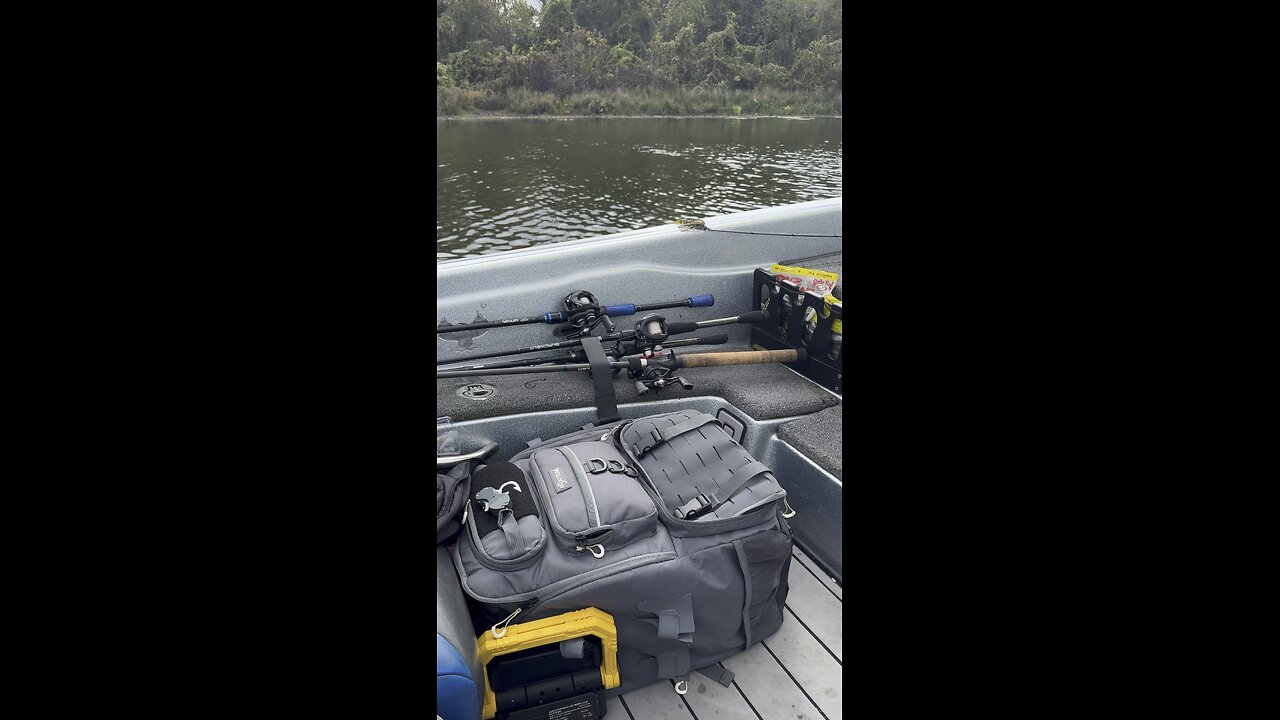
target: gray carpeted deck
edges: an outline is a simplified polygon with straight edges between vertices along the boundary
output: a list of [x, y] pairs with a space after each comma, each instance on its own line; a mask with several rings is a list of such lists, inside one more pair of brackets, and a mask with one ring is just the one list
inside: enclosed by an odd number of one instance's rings
[[808, 458], [838, 478], [842, 480], [842, 405], [838, 405], [781, 425], [778, 432], [778, 437], [794, 447]]
[[[694, 390], [685, 391], [678, 386], [662, 390], [660, 394], [637, 395], [634, 381], [622, 374], [613, 381], [618, 404], [655, 399], [677, 399], [683, 397], [720, 396], [759, 421], [812, 413], [835, 406], [838, 399], [780, 364], [681, 369], [680, 374], [694, 384]], [[593, 384], [586, 373], [548, 373], [470, 378], [437, 379], [437, 415], [451, 417], [454, 422], [550, 410], [595, 407]], [[476, 383], [492, 386], [495, 390], [486, 400], [475, 400], [459, 396], [456, 391]], [[743, 350], [747, 348], [720, 346], [714, 351]]]

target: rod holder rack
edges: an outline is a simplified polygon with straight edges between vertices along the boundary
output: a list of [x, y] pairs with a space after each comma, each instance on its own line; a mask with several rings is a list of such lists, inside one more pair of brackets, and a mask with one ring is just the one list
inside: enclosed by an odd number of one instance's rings
[[[807, 360], [787, 364], [798, 372], [838, 394], [842, 394], [842, 372], [843, 342], [834, 343], [832, 327], [834, 322], [842, 319], [842, 305], [827, 305], [823, 296], [811, 291], [804, 291], [788, 280], [778, 281], [768, 270], [757, 268], [753, 276], [751, 307], [767, 311], [766, 320], [751, 327], [751, 343], [769, 350], [792, 349], [804, 349], [807, 353]], [[816, 314], [817, 324], [809, 334], [805, 320], [811, 308]]]

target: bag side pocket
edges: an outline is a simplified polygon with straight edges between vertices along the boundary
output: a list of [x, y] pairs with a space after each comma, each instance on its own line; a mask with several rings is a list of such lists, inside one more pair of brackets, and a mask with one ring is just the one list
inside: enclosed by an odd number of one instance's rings
[[733, 542], [744, 578], [745, 594], [742, 616], [747, 648], [775, 632], [781, 626], [783, 609], [789, 588], [787, 581], [790, 566], [792, 541], [784, 532], [771, 529]]

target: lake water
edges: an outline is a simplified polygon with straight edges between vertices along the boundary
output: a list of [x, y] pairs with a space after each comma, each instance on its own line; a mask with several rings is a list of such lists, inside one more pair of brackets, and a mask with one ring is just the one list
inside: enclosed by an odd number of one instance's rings
[[437, 120], [437, 257], [440, 261], [660, 225], [681, 218], [695, 218], [842, 195], [842, 119], [726, 118], [576, 118], [572, 119], [479, 119]]

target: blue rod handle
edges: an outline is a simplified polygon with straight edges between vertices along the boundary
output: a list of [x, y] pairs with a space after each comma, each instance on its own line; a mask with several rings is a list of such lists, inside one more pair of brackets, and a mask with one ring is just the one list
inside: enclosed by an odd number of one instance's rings
[[697, 295], [689, 298], [689, 307], [708, 307], [713, 306], [714, 302], [713, 296], [709, 294], [705, 294], [701, 295]]
[[605, 307], [606, 315], [612, 317], [630, 315], [636, 314], [636, 304], [623, 304], [621, 305], [610, 305]]

